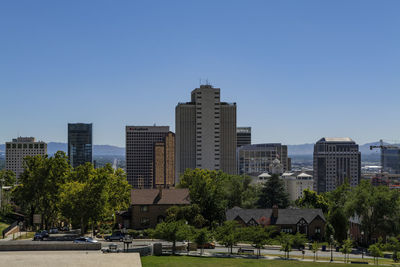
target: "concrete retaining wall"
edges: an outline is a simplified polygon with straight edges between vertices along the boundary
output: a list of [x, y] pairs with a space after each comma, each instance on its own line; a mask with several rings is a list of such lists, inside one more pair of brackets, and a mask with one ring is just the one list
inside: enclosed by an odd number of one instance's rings
[[27, 243], [19, 241], [11, 241], [7, 242], [0, 242], [0, 251], [49, 251], [72, 250], [101, 250], [101, 243], [80, 244], [76, 244], [71, 242], [47, 242], [43, 241], [31, 242]]

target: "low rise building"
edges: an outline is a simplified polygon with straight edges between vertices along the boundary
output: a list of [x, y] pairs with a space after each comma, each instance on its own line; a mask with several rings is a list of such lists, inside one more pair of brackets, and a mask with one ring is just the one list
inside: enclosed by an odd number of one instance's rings
[[325, 230], [326, 220], [321, 209], [278, 209], [276, 206], [271, 209], [244, 209], [237, 207], [227, 210], [226, 215], [227, 220], [236, 220], [244, 227], [258, 225], [267, 226], [271, 225], [276, 226], [278, 231], [294, 234], [298, 232], [306, 235], [308, 239], [320, 240], [325, 236]]
[[131, 204], [129, 210], [118, 219], [120, 224], [122, 224], [124, 228], [129, 228], [138, 230], [150, 228], [154, 228], [157, 224], [165, 219], [167, 209], [173, 206], [179, 206], [190, 205], [189, 190], [187, 189], [131, 189]]
[[303, 196], [303, 191], [306, 189], [313, 190], [313, 186], [314, 182], [312, 174], [313, 172], [304, 170], [300, 171], [288, 172], [284, 172], [283, 166], [277, 158], [271, 163], [269, 168], [271, 171], [270, 173], [266, 172], [259, 175], [257, 178], [252, 180], [256, 183], [262, 183], [267, 182], [270, 177], [274, 174], [279, 176], [283, 181], [285, 185], [285, 189], [289, 196], [289, 200], [294, 201]]

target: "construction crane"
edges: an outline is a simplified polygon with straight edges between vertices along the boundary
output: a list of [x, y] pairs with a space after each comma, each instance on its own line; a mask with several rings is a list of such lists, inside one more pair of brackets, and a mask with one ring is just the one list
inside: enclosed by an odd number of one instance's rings
[[370, 150], [373, 150], [375, 148], [379, 148], [381, 151], [381, 174], [383, 173], [384, 161], [383, 163], [384, 158], [383, 160], [383, 150], [390, 149], [399, 149], [399, 147], [398, 146], [390, 145], [384, 145], [382, 138], [379, 142], [379, 145], [372, 145], [370, 146]]

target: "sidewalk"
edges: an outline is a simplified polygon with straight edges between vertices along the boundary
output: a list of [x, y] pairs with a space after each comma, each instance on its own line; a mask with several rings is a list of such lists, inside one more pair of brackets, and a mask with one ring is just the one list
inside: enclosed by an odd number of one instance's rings
[[[11, 234], [7, 236], [3, 239], [0, 239], [0, 242], [13, 241], [13, 234]], [[17, 232], [19, 233], [15, 233], [14, 236], [16, 238], [20, 236], [20, 235], [24, 236], [22, 235], [26, 235], [26, 232]]]

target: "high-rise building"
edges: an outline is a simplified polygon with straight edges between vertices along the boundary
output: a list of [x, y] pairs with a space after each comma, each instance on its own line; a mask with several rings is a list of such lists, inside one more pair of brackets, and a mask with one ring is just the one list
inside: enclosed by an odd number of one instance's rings
[[93, 148], [92, 137], [92, 124], [78, 123], [68, 123], [68, 158], [71, 165], [74, 168], [87, 162], [92, 163], [92, 152]]
[[390, 148], [382, 148], [381, 151], [381, 159], [382, 171], [391, 174], [400, 174], [400, 148], [392, 147], [388, 147]]
[[220, 88], [214, 88], [210, 85], [202, 85], [191, 92], [191, 102], [179, 103], [176, 107], [176, 168], [177, 178], [188, 168], [192, 169], [197, 168], [212, 170], [221, 170], [232, 175], [236, 173], [236, 103], [228, 103], [220, 101]]
[[135, 188], [144, 188], [167, 187], [173, 186], [175, 182], [175, 152], [174, 148], [175, 144], [175, 137], [173, 133], [169, 131], [169, 126], [126, 126], [126, 161], [127, 181]]
[[47, 154], [47, 144], [44, 142], [36, 142], [34, 137], [19, 137], [11, 141], [13, 142], [6, 142], [6, 161], [5, 166], [6, 170], [10, 170], [14, 172], [18, 178], [24, 170], [24, 158], [28, 156], [42, 155], [43, 156]]
[[282, 145], [279, 143], [267, 143], [263, 144], [259, 144], [247, 145], [242, 146], [237, 149], [238, 169], [238, 174], [245, 174], [253, 176], [257, 176], [262, 173], [268, 172], [272, 172], [271, 165], [274, 160], [278, 159], [282, 165], [283, 169], [283, 172], [290, 171], [290, 158], [288, 158], [288, 150], [286, 145]]
[[165, 137], [164, 142], [155, 143], [154, 152], [154, 187], [161, 188], [167, 188], [171, 186], [174, 186], [175, 182], [175, 134], [169, 131]]
[[237, 147], [240, 147], [244, 145], [247, 145], [251, 144], [251, 127], [237, 127]]
[[321, 138], [314, 146], [313, 170], [314, 184], [314, 190], [319, 193], [333, 191], [347, 180], [351, 186], [356, 186], [359, 184], [361, 177], [361, 154], [359, 151], [359, 147], [351, 138]]

